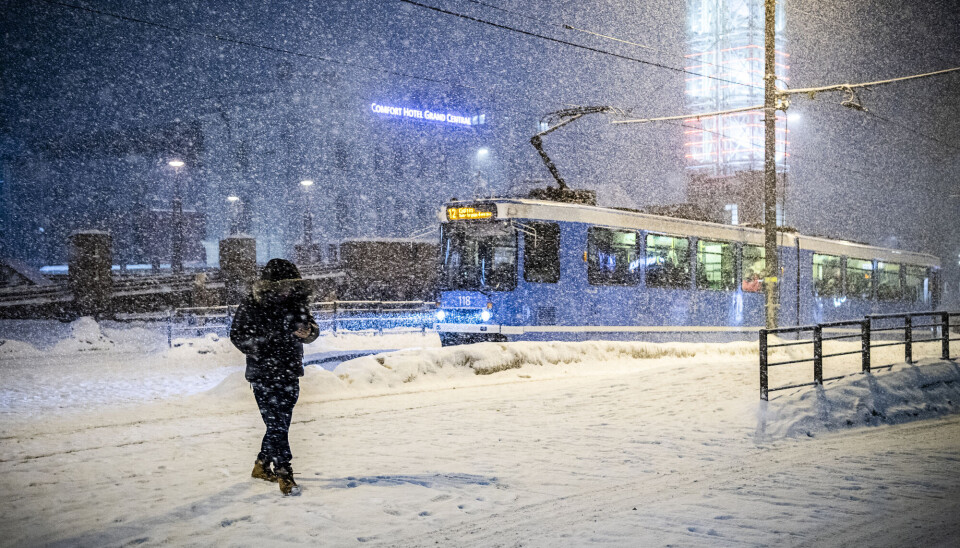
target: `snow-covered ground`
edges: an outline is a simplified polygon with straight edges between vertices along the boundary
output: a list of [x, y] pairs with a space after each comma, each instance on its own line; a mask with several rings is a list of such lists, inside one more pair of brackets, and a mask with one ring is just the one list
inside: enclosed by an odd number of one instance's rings
[[[276, 485], [249, 478], [263, 426], [242, 371], [243, 356], [217, 337], [181, 340], [168, 350], [164, 332], [80, 320], [71, 325], [0, 321], [0, 496], [4, 502], [1, 546], [231, 545], [550, 546], [766, 546], [956, 546], [960, 534], [960, 366], [938, 360], [939, 346], [919, 344], [917, 366], [898, 365], [871, 375], [856, 374], [823, 387], [776, 392], [769, 403], [759, 402], [756, 344], [520, 343], [441, 348], [435, 334], [323, 337], [306, 350], [313, 354], [347, 350], [406, 348], [343, 362], [332, 371], [309, 365], [290, 434], [301, 497], [282, 498]], [[773, 369], [773, 386], [809, 379], [809, 364]], [[892, 346], [874, 355], [874, 364], [896, 363], [902, 350]], [[857, 371], [856, 358], [828, 366], [825, 376]]]

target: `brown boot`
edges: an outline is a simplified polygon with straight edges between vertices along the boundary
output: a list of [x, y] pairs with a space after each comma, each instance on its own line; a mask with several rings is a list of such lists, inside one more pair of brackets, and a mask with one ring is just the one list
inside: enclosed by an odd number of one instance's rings
[[272, 482], [278, 482], [278, 476], [270, 468], [270, 463], [257, 458], [251, 475], [254, 478]]
[[279, 485], [279, 487], [284, 496], [295, 496], [300, 495], [301, 491], [299, 487], [294, 480], [292, 468], [289, 463], [276, 466], [276, 475]]

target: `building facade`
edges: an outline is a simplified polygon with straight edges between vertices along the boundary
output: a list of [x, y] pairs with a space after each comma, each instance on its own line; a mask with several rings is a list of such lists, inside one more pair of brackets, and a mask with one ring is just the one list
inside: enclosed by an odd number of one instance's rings
[[[221, 97], [210, 101], [200, 119], [207, 143], [202, 160], [209, 216], [208, 247], [237, 227], [255, 237], [258, 257], [295, 256], [295, 248], [309, 240], [330, 259], [329, 247], [349, 238], [388, 238], [433, 237], [440, 205], [452, 197], [486, 196], [502, 186], [514, 160], [508, 150], [509, 133], [480, 97], [430, 88], [391, 89], [382, 83], [352, 79], [331, 73], [302, 79], [293, 73], [281, 78], [276, 90], [237, 97]], [[246, 215], [246, 222], [235, 223], [233, 215]]]
[[[703, 76], [687, 76], [685, 93], [687, 105], [691, 113], [706, 113], [746, 108], [764, 103], [764, 0], [687, 0], [687, 31], [688, 49], [686, 70]], [[758, 109], [683, 121], [686, 127], [685, 155], [690, 172], [715, 176], [732, 175], [739, 171], [762, 170], [764, 161], [764, 136], [763, 111]], [[776, 72], [779, 86], [784, 87], [788, 81], [789, 55], [785, 50], [785, 24], [783, 2], [778, 2], [776, 10]], [[787, 130], [785, 117], [779, 113], [777, 121], [777, 166], [781, 171], [786, 169]]]
[[[709, 113], [743, 109], [764, 104], [765, 9], [763, 0], [687, 0], [687, 70], [702, 76], [689, 76], [686, 81], [685, 94], [688, 110], [692, 113]], [[757, 224], [763, 222], [763, 172], [765, 156], [764, 112], [756, 109], [685, 120], [685, 152], [688, 174], [687, 198], [693, 204], [730, 224]], [[789, 55], [785, 50], [783, 2], [776, 6], [775, 25], [776, 34], [775, 63], [778, 86], [785, 87], [788, 81]], [[776, 127], [776, 163], [778, 174], [778, 197], [782, 195], [787, 168], [788, 127], [784, 113], [778, 113]]]

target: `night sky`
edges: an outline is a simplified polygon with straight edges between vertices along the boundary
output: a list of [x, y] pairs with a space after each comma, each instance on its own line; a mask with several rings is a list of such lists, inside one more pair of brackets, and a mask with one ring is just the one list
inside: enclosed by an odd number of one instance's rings
[[[684, 114], [684, 56], [684, 6], [681, 2], [462, 0], [425, 0], [421, 3], [467, 16], [459, 17], [395, 0], [300, 2], [192, 2], [3, 0], [2, 9], [0, 160], [8, 167], [56, 142], [104, 131], [154, 127], [208, 116], [215, 105], [276, 92], [286, 77], [296, 82], [300, 92], [276, 97], [294, 109], [304, 90], [322, 96], [329, 85], [341, 85], [363, 90], [420, 90], [473, 98], [499, 117], [500, 147], [510, 147], [513, 160], [493, 186], [494, 193], [517, 179], [548, 177], [528, 143], [542, 114], [572, 105], [610, 105], [631, 110], [638, 117]], [[794, 97], [791, 112], [786, 220], [804, 232], [933, 253], [941, 257], [955, 289], [960, 236], [957, 220], [960, 184], [960, 72], [949, 75], [873, 88], [858, 93], [866, 112], [840, 107], [840, 94]], [[788, 2], [786, 39], [791, 61], [789, 86], [794, 88], [879, 80], [960, 66], [960, 7], [953, 1], [856, 0], [851, 2]], [[601, 201], [637, 206], [684, 201], [683, 128], [675, 124], [609, 126], [607, 117], [595, 116], [547, 138], [548, 148], [573, 187], [598, 189]], [[46, 214], [20, 202], [0, 205], [4, 231], [13, 232]], [[86, 176], [56, 184], [83, 186], [81, 192], [98, 193], [95, 162]], [[4, 169], [5, 187], [30, 184], [28, 172]], [[641, 47], [562, 28], [565, 23], [646, 46]], [[164, 197], [150, 188], [153, 176], [144, 176], [136, 192]], [[624, 59], [548, 40], [543, 36], [632, 58]], [[4, 252], [30, 260], [30, 249], [8, 247]], [[37, 184], [36, 193], [53, 193], [49, 181]], [[475, 21], [471, 18], [510, 27], [526, 34]]]

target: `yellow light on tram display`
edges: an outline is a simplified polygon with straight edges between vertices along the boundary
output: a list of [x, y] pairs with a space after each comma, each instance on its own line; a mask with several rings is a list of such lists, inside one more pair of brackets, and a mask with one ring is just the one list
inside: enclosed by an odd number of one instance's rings
[[447, 213], [447, 218], [449, 221], [464, 220], [479, 220], [488, 219], [494, 217], [494, 210], [485, 210], [477, 207], [467, 206], [465, 207], [448, 207], [446, 211]]

